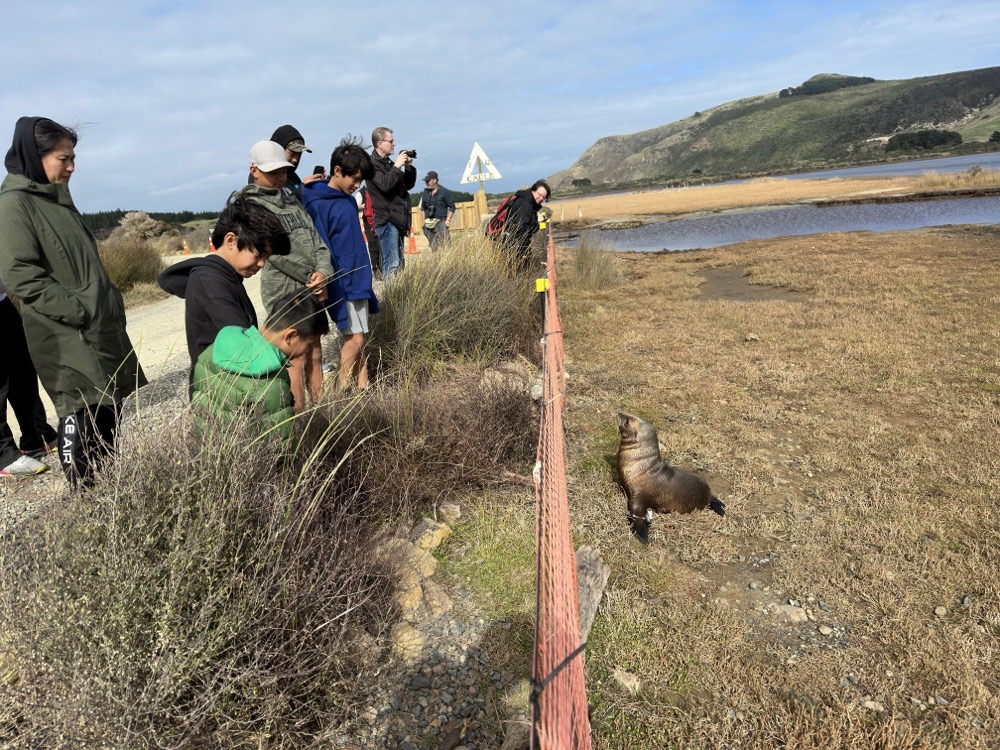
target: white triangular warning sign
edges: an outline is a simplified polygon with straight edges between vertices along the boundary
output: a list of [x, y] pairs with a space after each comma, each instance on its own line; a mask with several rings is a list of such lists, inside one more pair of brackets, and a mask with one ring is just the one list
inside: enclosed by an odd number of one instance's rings
[[476, 182], [483, 182], [493, 179], [500, 179], [502, 176], [486, 155], [477, 141], [474, 146], [462, 178], [460, 182], [462, 184]]

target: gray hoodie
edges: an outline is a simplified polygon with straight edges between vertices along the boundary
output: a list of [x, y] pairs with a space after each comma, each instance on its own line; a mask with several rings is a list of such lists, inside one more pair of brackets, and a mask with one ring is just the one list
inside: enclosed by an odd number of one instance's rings
[[312, 273], [318, 271], [330, 279], [334, 273], [329, 250], [317, 232], [311, 218], [297, 199], [286, 189], [267, 188], [251, 184], [241, 191], [244, 196], [266, 207], [275, 214], [290, 237], [291, 251], [287, 256], [272, 256], [261, 271], [261, 296], [264, 307], [268, 315], [273, 313], [276, 302], [286, 294], [303, 290]]

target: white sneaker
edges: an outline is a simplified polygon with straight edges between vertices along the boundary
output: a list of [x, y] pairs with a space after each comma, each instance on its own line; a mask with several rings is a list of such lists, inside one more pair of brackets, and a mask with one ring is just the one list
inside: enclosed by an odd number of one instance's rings
[[49, 467], [44, 463], [27, 455], [22, 455], [12, 463], [0, 470], [0, 476], [27, 476], [39, 474], [47, 471]]

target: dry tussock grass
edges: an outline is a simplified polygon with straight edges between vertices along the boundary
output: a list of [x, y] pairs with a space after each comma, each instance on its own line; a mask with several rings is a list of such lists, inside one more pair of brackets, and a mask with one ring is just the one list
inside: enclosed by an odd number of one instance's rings
[[[589, 646], [588, 681], [595, 703], [596, 747], [988, 748], [998, 733], [1000, 681], [990, 665], [1000, 627], [997, 512], [1000, 478], [996, 446], [1000, 361], [995, 291], [1000, 285], [1000, 229], [950, 228], [911, 233], [830, 235], [745, 243], [716, 251], [660, 256], [631, 256], [621, 264], [630, 280], [623, 293], [591, 292], [569, 287], [564, 315], [570, 364], [569, 438], [576, 542], [597, 544], [614, 570]], [[729, 516], [657, 517], [648, 548], [628, 538], [623, 497], [612, 481], [617, 438], [613, 415], [619, 408], [643, 415], [658, 427], [666, 458], [685, 468], [700, 471], [729, 506]], [[743, 269], [748, 283], [808, 291], [806, 295], [749, 302], [699, 297], [701, 271], [726, 266]], [[782, 624], [772, 610], [791, 599], [801, 603], [814, 618], [799, 625]], [[614, 666], [631, 671], [643, 680], [640, 694], [630, 697], [609, 676]], [[864, 698], [879, 702], [885, 711], [860, 707]]]
[[665, 189], [556, 200], [550, 204], [555, 222], [593, 221], [606, 219], [641, 216], [681, 214], [818, 200], [853, 199], [876, 195], [906, 194], [918, 189], [919, 176], [905, 176], [892, 178], [836, 179], [805, 179], [761, 178], [737, 184]]
[[1000, 186], [1000, 171], [984, 169], [977, 165], [973, 165], [964, 172], [956, 173], [942, 173], [930, 172], [921, 176], [920, 186], [925, 189], [962, 189], [992, 187]]

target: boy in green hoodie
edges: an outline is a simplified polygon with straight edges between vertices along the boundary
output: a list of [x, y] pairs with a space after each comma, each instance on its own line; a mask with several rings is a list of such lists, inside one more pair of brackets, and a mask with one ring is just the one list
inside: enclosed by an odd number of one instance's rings
[[225, 429], [229, 423], [237, 421], [255, 425], [262, 434], [273, 431], [289, 448], [295, 439], [293, 401], [288, 368], [293, 361], [307, 353], [329, 329], [323, 306], [314, 295], [306, 291], [289, 293], [276, 302], [274, 311], [261, 328], [228, 326], [221, 329], [214, 342], [199, 357], [195, 366], [192, 401], [196, 427], [203, 435], [211, 425]]

